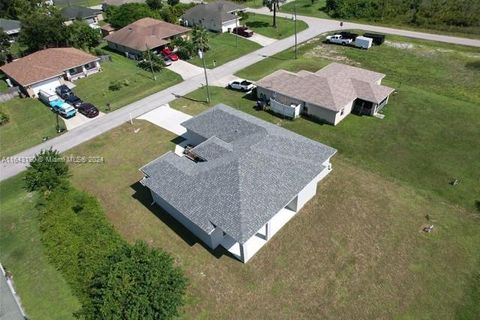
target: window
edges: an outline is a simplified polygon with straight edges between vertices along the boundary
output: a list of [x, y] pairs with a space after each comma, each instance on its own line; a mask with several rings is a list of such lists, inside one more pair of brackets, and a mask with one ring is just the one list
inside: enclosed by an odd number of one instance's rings
[[341, 109], [340, 115], [343, 116], [344, 114], [344, 109]]

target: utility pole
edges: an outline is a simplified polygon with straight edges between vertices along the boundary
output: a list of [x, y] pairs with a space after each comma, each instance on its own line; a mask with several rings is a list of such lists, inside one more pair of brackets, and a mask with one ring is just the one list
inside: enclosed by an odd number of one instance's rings
[[145, 44], [147, 51], [148, 56], [150, 64], [150, 67], [153, 79], [154, 80], [156, 81], [156, 77], [154, 73], [153, 64], [152, 62], [150, 49], [149, 49], [147, 44]]
[[294, 24], [295, 42], [295, 59], [297, 59], [297, 16], [296, 5], [296, 1], [294, 1]]
[[236, 38], [235, 36], [236, 40], [236, 47], [238, 47], [238, 23], [239, 19], [237, 15], [236, 24], [235, 34]]
[[200, 48], [198, 51], [198, 54], [201, 59], [202, 59], [204, 72], [205, 80], [206, 84], [207, 96], [207, 102], [209, 105], [210, 101], [210, 96], [209, 89], [208, 78], [206, 68], [205, 58], [204, 53]]
[[59, 133], [61, 132], [60, 128], [59, 119], [59, 115], [57, 111], [56, 113], [56, 132]]

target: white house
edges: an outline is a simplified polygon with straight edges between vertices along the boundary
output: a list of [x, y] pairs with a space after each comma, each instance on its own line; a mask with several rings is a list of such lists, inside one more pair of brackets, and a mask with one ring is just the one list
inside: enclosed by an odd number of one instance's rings
[[283, 70], [279, 70], [257, 82], [257, 94], [258, 98], [269, 102], [272, 107], [272, 111], [291, 110], [291, 106], [300, 106], [301, 114], [335, 125], [352, 112], [363, 115], [373, 115], [379, 112], [388, 102], [389, 95], [393, 92], [392, 88], [380, 84], [385, 75], [380, 73], [338, 63], [332, 63], [314, 73], [307, 71], [302, 71], [295, 73]]
[[7, 64], [0, 67], [1, 71], [6, 74], [8, 78], [13, 85], [18, 86], [23, 93], [31, 97], [36, 97], [40, 90], [51, 92], [57, 87], [65, 83], [65, 80], [71, 81], [88, 76], [100, 71], [99, 58], [76, 48], [48, 48], [50, 49], [41, 50]]
[[184, 153], [168, 152], [140, 169], [145, 176], [140, 182], [150, 189], [154, 202], [181, 223], [206, 245], [213, 249], [222, 246], [241, 262], [247, 262], [315, 195], [317, 185], [331, 170], [330, 158], [336, 153], [335, 149], [309, 139], [224, 105], [218, 105], [181, 124], [187, 129], [184, 145], [194, 145]]
[[235, 27], [239, 26], [240, 17], [238, 16], [238, 12], [246, 10], [244, 7], [235, 3], [227, 1], [215, 1], [217, 2], [203, 3], [199, 4], [185, 12], [181, 18], [184, 25], [189, 27], [198, 26], [202, 26], [209, 30], [222, 33], [225, 32], [231, 32]]

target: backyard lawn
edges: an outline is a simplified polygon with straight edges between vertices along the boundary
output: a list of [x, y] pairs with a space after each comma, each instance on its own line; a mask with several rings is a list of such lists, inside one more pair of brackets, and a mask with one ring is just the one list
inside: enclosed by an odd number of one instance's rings
[[[251, 52], [261, 48], [260, 45], [252, 41], [247, 40], [239, 36], [238, 37], [232, 34], [226, 33], [217, 33], [209, 32], [209, 43], [210, 49], [205, 54], [205, 63], [207, 68], [212, 68], [217, 67], [232, 60], [234, 60]], [[189, 62], [198, 66], [203, 66], [202, 61], [198, 56], [193, 57]], [[215, 60], [215, 66], [213, 65]]]
[[[479, 70], [480, 52], [472, 48], [411, 40], [404, 38], [388, 37], [389, 43], [366, 51], [324, 44], [318, 39], [300, 47], [298, 60], [294, 60], [292, 51], [288, 50], [258, 63], [238, 73], [241, 78], [257, 80], [279, 68], [295, 71], [303, 69], [314, 71], [333, 61], [353, 64], [387, 74], [384, 83], [397, 89], [398, 93], [393, 95], [384, 112], [386, 116], [383, 120], [375, 118], [351, 115], [337, 126], [321, 125], [308, 120], [284, 121], [279, 117], [254, 110], [255, 101], [243, 98], [241, 94], [220, 88], [211, 88], [212, 103], [224, 102], [242, 110], [283, 126], [306, 136], [333, 146], [342, 154], [364, 169], [404, 182], [425, 195], [435, 194], [450, 202], [474, 210], [480, 200], [480, 185], [478, 181], [480, 174], [480, 148], [476, 147], [480, 138], [480, 119], [478, 115], [480, 102], [480, 77]], [[206, 105], [183, 99], [172, 102], [172, 106], [188, 113], [194, 114], [206, 108]], [[201, 100], [204, 95], [201, 89], [187, 96]], [[461, 183], [453, 187], [448, 183], [457, 178]], [[403, 46], [410, 45], [412, 49], [399, 49]]]
[[[246, 265], [224, 254], [223, 250], [209, 251], [181, 226], [156, 206], [151, 207], [151, 195], [138, 182], [142, 175], [137, 169], [168, 150], [173, 150], [174, 135], [147, 122], [136, 120], [133, 126], [127, 123], [68, 152], [78, 155], [103, 155], [105, 164], [79, 164], [72, 167], [72, 178], [74, 185], [97, 196], [106, 210], [107, 216], [122, 236], [130, 241], [142, 239], [151, 245], [169, 251], [191, 280], [183, 319], [233, 319], [254, 319], [263, 318], [286, 319], [305, 319], [314, 314], [325, 319], [390, 319], [395, 318], [416, 319], [420, 318], [451, 319], [461, 315], [474, 315], [476, 311], [475, 279], [480, 265], [480, 226], [478, 216], [462, 208], [453, 206], [434, 195], [425, 197], [410, 186], [364, 169], [341, 152], [333, 160], [334, 169], [330, 176], [319, 184], [318, 195]], [[434, 233], [426, 234], [420, 230], [427, 222], [435, 225]]]
[[[240, 24], [248, 26], [255, 33], [263, 35], [267, 37], [278, 39], [282, 39], [290, 36], [294, 34], [295, 30], [294, 21], [290, 19], [277, 17], [277, 24], [276, 28], [272, 27], [272, 16], [268, 15], [264, 15], [252, 13], [248, 13], [248, 18], [240, 20]], [[306, 29], [309, 26], [304, 22], [298, 19], [297, 24], [297, 32], [300, 32]]]
[[[163, 69], [156, 73], [156, 80], [152, 80], [152, 74], [137, 67], [136, 62], [109, 50], [108, 54], [112, 55], [112, 62], [106, 62], [101, 64], [103, 71], [88, 77], [75, 81], [76, 87], [74, 90], [81, 99], [92, 103], [102, 111], [106, 111], [107, 102], [111, 104], [111, 110], [117, 109], [135, 101], [164, 89], [182, 81], [181, 77], [177, 74], [167, 69]], [[109, 90], [110, 84], [115, 81], [119, 81], [122, 85], [120, 90]]]
[[[9, 116], [9, 122], [0, 126], [0, 157], [10, 156], [42, 142], [43, 137], [47, 136], [51, 138], [57, 135], [56, 130], [56, 115], [46, 106], [36, 99], [27, 98], [23, 99], [15, 98], [7, 102], [0, 104], [0, 111]], [[60, 125], [64, 128], [64, 122], [60, 119]]]
[[23, 175], [19, 175], [6, 181], [0, 183], [0, 201], [1, 205], [0, 224], [0, 261], [4, 267], [12, 272], [16, 290], [20, 297], [29, 319], [35, 320], [68, 319], [75, 319], [71, 313], [78, 310], [80, 306], [60, 272], [49, 263], [41, 241], [37, 212], [35, 208], [36, 197], [26, 192], [23, 186]]
[[6, 91], [8, 88], [8, 86], [5, 80], [5, 76], [0, 74], [0, 93]]

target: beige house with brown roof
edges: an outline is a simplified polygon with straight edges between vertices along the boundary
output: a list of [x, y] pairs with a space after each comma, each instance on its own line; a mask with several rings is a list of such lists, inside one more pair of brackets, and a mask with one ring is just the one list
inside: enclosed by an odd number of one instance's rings
[[175, 36], [185, 36], [191, 29], [152, 18], [144, 18], [128, 25], [121, 29], [112, 33], [104, 38], [107, 42], [109, 47], [114, 50], [122, 52], [128, 56], [134, 58], [138, 58], [142, 56], [143, 52], [150, 50], [156, 50], [161, 49], [171, 41]]
[[287, 110], [292, 106], [299, 106], [301, 114], [335, 125], [352, 112], [363, 115], [373, 115], [380, 111], [388, 102], [389, 96], [395, 89], [380, 84], [386, 75], [360, 68], [337, 63], [332, 63], [317, 72], [302, 71], [295, 73], [283, 70], [279, 70], [257, 82], [257, 97], [268, 102], [275, 107], [279, 105], [285, 108], [271, 108], [275, 111]]
[[99, 58], [76, 48], [50, 48], [41, 50], [2, 66], [0, 69], [10, 80], [13, 85], [18, 86], [23, 93], [31, 97], [36, 97], [40, 90], [49, 92], [53, 92], [55, 88], [65, 83], [65, 80], [71, 81], [88, 76], [101, 70], [100, 69]]

